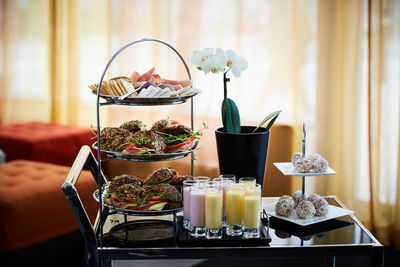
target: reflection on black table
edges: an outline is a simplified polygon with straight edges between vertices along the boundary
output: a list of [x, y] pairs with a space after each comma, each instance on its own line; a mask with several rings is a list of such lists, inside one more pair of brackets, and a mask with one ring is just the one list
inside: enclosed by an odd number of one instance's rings
[[[345, 216], [340, 218], [319, 223], [309, 226], [301, 226], [282, 220], [275, 218], [270, 218], [270, 229], [269, 233], [272, 239], [269, 246], [292, 245], [301, 245], [305, 246], [316, 245], [341, 245], [362, 244], [375, 243], [360, 226], [349, 216]], [[326, 198], [330, 205], [340, 206], [333, 198], [332, 198]]]

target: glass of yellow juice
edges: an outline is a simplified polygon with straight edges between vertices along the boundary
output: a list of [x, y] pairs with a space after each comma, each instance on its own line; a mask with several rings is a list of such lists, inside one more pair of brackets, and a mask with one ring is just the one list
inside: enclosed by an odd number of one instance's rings
[[245, 192], [244, 189], [244, 185], [240, 183], [232, 183], [226, 193], [226, 234], [229, 236], [238, 236], [242, 235], [243, 231], [243, 209]]
[[243, 218], [244, 224], [244, 229], [243, 234], [245, 238], [257, 238], [260, 236], [260, 232], [261, 208], [261, 186], [255, 187], [245, 187], [244, 206]]
[[245, 186], [246, 187], [252, 187], [256, 186], [256, 178], [252, 177], [242, 177], [239, 179], [239, 183], [243, 183]]
[[222, 239], [222, 220], [223, 212], [222, 208], [223, 204], [223, 194], [221, 189], [216, 187], [206, 189], [205, 200], [205, 215], [206, 237], [208, 239]]

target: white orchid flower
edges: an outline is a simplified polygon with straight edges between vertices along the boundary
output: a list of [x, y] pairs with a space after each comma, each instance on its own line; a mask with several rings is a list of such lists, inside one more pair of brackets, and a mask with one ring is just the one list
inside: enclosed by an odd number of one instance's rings
[[229, 50], [229, 48], [226, 52], [226, 65], [227, 67], [232, 69], [232, 72], [235, 77], [240, 77], [242, 71], [243, 71], [248, 68], [248, 63], [246, 59], [238, 55], [232, 50]]
[[209, 57], [204, 61], [201, 64], [201, 70], [203, 70], [205, 74], [211, 72], [215, 74], [220, 73], [218, 72], [223, 72], [226, 64], [225, 58], [219, 55], [214, 55], [210, 57]]
[[200, 51], [198, 50], [193, 51], [193, 55], [190, 61], [192, 64], [196, 65], [199, 70], [203, 70], [203, 65], [206, 60], [213, 56], [214, 50], [213, 48], [206, 48]]

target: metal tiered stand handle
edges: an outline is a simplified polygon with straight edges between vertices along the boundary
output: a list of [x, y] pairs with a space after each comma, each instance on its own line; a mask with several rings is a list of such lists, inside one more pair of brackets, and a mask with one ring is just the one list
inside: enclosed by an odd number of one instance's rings
[[[98, 144], [97, 142], [98, 150], [97, 148], [98, 164], [98, 171], [97, 175], [98, 183], [98, 192], [100, 192], [103, 185], [103, 181], [101, 178], [101, 164], [102, 160], [101, 155], [100, 128], [100, 113], [99, 109], [102, 103], [100, 103], [100, 89], [103, 82], [104, 77], [110, 65], [114, 60], [122, 51], [131, 46], [139, 43], [146, 42], [156, 42], [165, 45], [174, 51], [178, 56], [181, 60], [185, 67], [189, 80], [191, 80], [191, 75], [188, 66], [185, 61], [181, 55], [174, 47], [167, 43], [163, 41], [157, 39], [147, 38], [143, 38], [143, 39], [131, 42], [127, 44], [118, 50], [111, 58], [108, 62], [101, 76], [100, 80], [98, 84], [97, 93], [97, 136]], [[104, 211], [103, 198], [101, 193], [98, 194], [99, 206], [99, 212], [100, 216], [104, 216], [103, 209]], [[99, 240], [99, 246], [102, 247], [103, 245], [103, 226], [101, 223], [99, 226], [100, 239]], [[191, 128], [193, 131], [193, 98], [191, 98]], [[176, 210], [171, 214], [173, 214], [174, 234], [176, 234]], [[193, 162], [194, 156], [192, 151], [191, 153], [191, 173], [193, 176], [193, 168], [194, 170]], [[124, 214], [125, 224], [128, 216]], [[108, 105], [111, 103], [106, 103], [103, 105]], [[112, 103], [115, 104], [123, 104], [121, 103]], [[159, 105], [158, 103], [153, 105]], [[136, 215], [144, 216], [140, 214]]]

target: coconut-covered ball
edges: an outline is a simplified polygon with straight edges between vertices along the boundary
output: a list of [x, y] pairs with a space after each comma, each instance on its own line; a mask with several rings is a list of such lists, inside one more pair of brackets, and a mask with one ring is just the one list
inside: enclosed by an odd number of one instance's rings
[[301, 152], [297, 152], [293, 154], [292, 159], [292, 164], [295, 165], [295, 163], [298, 159], [302, 158], [302, 154]]
[[307, 219], [311, 218], [315, 215], [316, 211], [313, 204], [310, 201], [304, 200], [297, 205], [296, 209], [296, 213], [299, 218], [303, 219]]
[[308, 195], [306, 199], [308, 201], [309, 201], [314, 204], [314, 201], [315, 203], [318, 199], [322, 199], [323, 198], [319, 195], [314, 193], [309, 195]]
[[312, 163], [312, 168], [316, 171], [314, 172], [322, 173], [327, 171], [328, 167], [328, 163], [326, 159], [322, 158], [320, 158], [320, 159]]
[[300, 190], [298, 191], [297, 191], [292, 194], [292, 198], [294, 202], [295, 208], [302, 200], [306, 199], [307, 196], [303, 194], [301, 190]]
[[313, 163], [321, 159], [322, 158], [320, 154], [310, 154], [312, 155], [308, 155], [307, 158], [311, 163]]
[[304, 158], [299, 158], [301, 159], [296, 160], [294, 164], [296, 170], [302, 173], [306, 173], [310, 171], [312, 169], [312, 165], [310, 161], [309, 160]]
[[327, 201], [325, 199], [321, 198], [316, 200], [313, 202], [314, 207], [316, 211], [315, 217], [316, 216], [324, 216], [328, 213], [329, 209], [329, 205]]
[[288, 217], [291, 213], [294, 207], [294, 203], [293, 199], [290, 196], [286, 195], [282, 195], [276, 204], [275, 206], [275, 210], [276, 214], [281, 216]]

